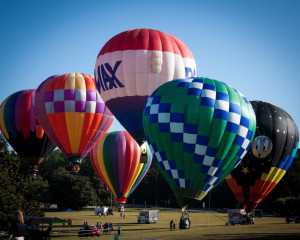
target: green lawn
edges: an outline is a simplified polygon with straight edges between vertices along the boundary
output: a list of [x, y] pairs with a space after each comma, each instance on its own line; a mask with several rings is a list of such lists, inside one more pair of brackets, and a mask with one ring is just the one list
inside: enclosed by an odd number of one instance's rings
[[[64, 219], [72, 218], [73, 222], [72, 227], [62, 226], [62, 224], [55, 224], [54, 228], [54, 232], [64, 231], [64, 233], [53, 233], [52, 239], [90, 239], [90, 237], [79, 238], [76, 233], [84, 222], [96, 225], [97, 221], [103, 223], [110, 222], [114, 224], [115, 232], [111, 235], [101, 235], [100, 239], [113, 239], [117, 229], [121, 226], [122, 234], [118, 239], [165, 239], [174, 240], [178, 239], [182, 240], [189, 239], [273, 239], [300, 239], [300, 224], [291, 223], [287, 225], [284, 218], [267, 217], [259, 218], [255, 218], [255, 225], [245, 225], [225, 226], [227, 219], [227, 214], [221, 213], [190, 213], [191, 225], [191, 229], [185, 230], [178, 230], [178, 224], [182, 213], [178, 211], [160, 211], [159, 216], [159, 223], [153, 224], [137, 224], [138, 209], [126, 209], [126, 218], [122, 220], [117, 212], [112, 216], [98, 218], [92, 211], [58, 212], [46, 212], [46, 217], [58, 217]], [[169, 231], [169, 224], [170, 220], [174, 220], [176, 224], [176, 231]]]

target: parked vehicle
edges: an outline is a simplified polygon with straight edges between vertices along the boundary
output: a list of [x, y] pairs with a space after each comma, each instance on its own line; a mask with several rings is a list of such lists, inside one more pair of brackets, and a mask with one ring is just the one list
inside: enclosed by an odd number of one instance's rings
[[94, 213], [97, 215], [106, 215], [104, 214], [109, 215], [114, 215], [114, 213], [113, 209], [111, 209], [107, 207], [103, 207], [99, 208], [95, 208]]
[[85, 225], [79, 230], [78, 235], [79, 237], [92, 236], [100, 236], [100, 230], [94, 225]]
[[141, 210], [139, 213], [139, 215], [137, 221], [139, 223], [157, 223], [159, 220], [159, 210]]
[[229, 209], [228, 212], [228, 223], [227, 221], [225, 225], [229, 225], [242, 224], [242, 225], [247, 224], [254, 224], [254, 217], [253, 219], [252, 215], [248, 215], [244, 209]]

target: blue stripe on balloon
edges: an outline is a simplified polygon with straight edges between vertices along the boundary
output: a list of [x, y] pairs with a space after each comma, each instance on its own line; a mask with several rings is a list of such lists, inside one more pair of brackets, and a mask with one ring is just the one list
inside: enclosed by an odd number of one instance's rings
[[158, 123], [158, 114], [151, 114], [150, 117], [150, 122], [153, 123]]
[[216, 90], [216, 86], [211, 84], [205, 83], [203, 85], [203, 89], [208, 90], [216, 91], [214, 90]]
[[[246, 139], [251, 140], [251, 139], [253, 135], [253, 131], [252, 131], [248, 129], [248, 132], [246, 136]], [[250, 145], [249, 144], [249, 146], [250, 146]]]
[[228, 102], [229, 102], [229, 95], [225, 93], [221, 92], [216, 92], [216, 100], [222, 100]]
[[192, 124], [184, 123], [184, 133], [192, 134], [196, 134], [198, 129], [198, 126], [194, 124]]
[[201, 99], [200, 106], [207, 106], [213, 108], [214, 108], [215, 103], [215, 99], [210, 98], [206, 97], [202, 97]]
[[225, 120], [225, 122], [228, 118], [228, 111], [223, 110], [219, 109], [215, 109], [214, 114], [214, 118], [217, 119]]
[[196, 88], [189, 88], [187, 92], [187, 95], [191, 95], [200, 96], [202, 92], [202, 89]]
[[204, 174], [207, 174], [210, 168], [210, 166], [204, 165], [202, 165], [201, 170], [200, 172]]
[[245, 138], [238, 135], [237, 135], [234, 141], [234, 145], [235, 144], [239, 146], [241, 146], [243, 143], [245, 139]]
[[239, 127], [240, 126], [236, 124], [231, 122], [227, 122], [227, 124], [225, 130], [232, 133], [237, 133]]
[[161, 96], [153, 96], [152, 105], [155, 104], [160, 104]]
[[193, 162], [198, 164], [202, 164], [205, 156], [203, 155], [194, 154], [194, 157]]
[[203, 78], [194, 78], [192, 82], [195, 83], [195, 82], [202, 83], [204, 82]]
[[213, 167], [219, 167], [222, 162], [222, 160], [217, 158], [215, 158], [212, 164]]
[[207, 146], [209, 141], [209, 137], [200, 135], [197, 135], [196, 143], [200, 145]]
[[217, 153], [218, 149], [217, 148], [209, 147], [208, 145], [205, 155], [212, 157], [215, 157]]
[[241, 116], [241, 118], [240, 125], [245, 126], [243, 127], [249, 128], [249, 122], [250, 122], [248, 118], [243, 116]]
[[170, 132], [170, 123], [159, 123], [159, 130], [162, 132]]
[[237, 114], [241, 115], [241, 107], [239, 105], [232, 103], [230, 103], [229, 106], [229, 112], [237, 113]]
[[242, 148], [240, 148], [237, 153], [236, 155], [239, 157], [241, 157], [241, 156], [244, 152], [245, 150]]
[[179, 82], [176, 87], [181, 87], [188, 88], [190, 84], [190, 82]]
[[170, 122], [176, 123], [180, 123], [184, 122], [184, 114], [182, 113], [170, 113]]
[[171, 108], [171, 104], [164, 103], [160, 103], [162, 104], [159, 104], [159, 113], [169, 113]]
[[171, 137], [173, 142], [182, 142], [183, 140], [183, 134], [181, 133], [171, 133]]
[[189, 153], [194, 153], [195, 149], [195, 144], [193, 144], [183, 143], [184, 150], [183, 148], [184, 152]]
[[172, 160], [168, 161], [169, 164], [171, 169], [176, 169], [176, 161]]
[[289, 158], [285, 166], [283, 166], [283, 168], [286, 172], [288, 170], [294, 159], [294, 157], [290, 156], [289, 157]]

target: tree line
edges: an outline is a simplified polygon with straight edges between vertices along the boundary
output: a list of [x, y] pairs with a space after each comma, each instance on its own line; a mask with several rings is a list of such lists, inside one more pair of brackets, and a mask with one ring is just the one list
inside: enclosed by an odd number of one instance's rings
[[[10, 215], [14, 210], [19, 209], [23, 211], [26, 215], [35, 215], [44, 216], [40, 207], [42, 203], [45, 205], [56, 204], [61, 209], [80, 209], [88, 205], [95, 206], [109, 206], [115, 203], [115, 199], [100, 179], [94, 170], [88, 154], [83, 160], [81, 164], [79, 173], [75, 174], [71, 172], [72, 167], [63, 154], [57, 149], [50, 154], [41, 164], [36, 181], [32, 181], [28, 173], [28, 166], [20, 161], [19, 157], [14, 151], [10, 150], [8, 144], [1, 134], [0, 137], [0, 167], [1, 171], [0, 178], [0, 230], [7, 230]], [[259, 204], [258, 208], [268, 212], [283, 214], [287, 214], [292, 211], [299, 211], [300, 201], [300, 154], [299, 150], [294, 161], [284, 177], [267, 197]], [[160, 171], [154, 159], [148, 172], [140, 184], [128, 198], [127, 204], [134, 205], [143, 206], [179, 208], [176, 198]], [[235, 208], [239, 207], [236, 199], [225, 181], [216, 186], [201, 202], [194, 201], [189, 208], [203, 208], [207, 209], [230, 208]]]

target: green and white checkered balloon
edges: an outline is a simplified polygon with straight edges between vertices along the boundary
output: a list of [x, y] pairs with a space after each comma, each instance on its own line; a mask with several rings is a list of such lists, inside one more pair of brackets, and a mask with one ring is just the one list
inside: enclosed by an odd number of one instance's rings
[[219, 81], [206, 78], [193, 78], [174, 80], [161, 85], [148, 99], [143, 112], [143, 125], [148, 144], [161, 171], [177, 198], [180, 205], [184, 208], [195, 199], [202, 200], [212, 188], [225, 179], [248, 151], [256, 129], [256, 118], [251, 105], [245, 97], [239, 92], [228, 85]]

